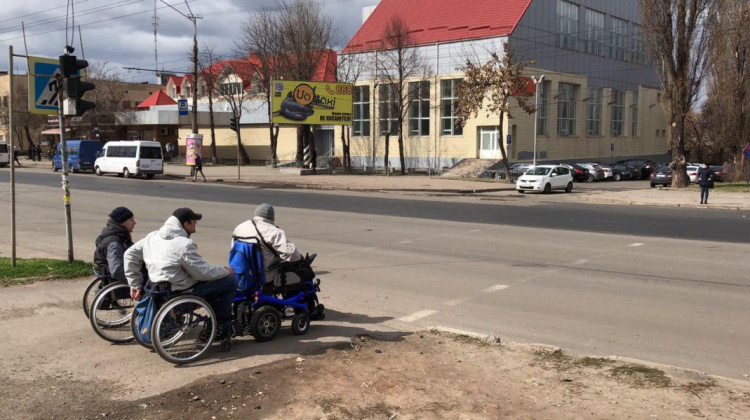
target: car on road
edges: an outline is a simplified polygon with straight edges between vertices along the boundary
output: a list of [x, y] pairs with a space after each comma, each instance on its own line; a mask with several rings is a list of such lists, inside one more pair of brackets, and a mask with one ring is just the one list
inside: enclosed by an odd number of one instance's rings
[[641, 172], [637, 169], [623, 164], [615, 164], [612, 168], [613, 174], [613, 178], [615, 181], [628, 180], [633, 180], [638, 179], [638, 174]]
[[163, 173], [163, 161], [161, 143], [152, 141], [110, 141], [105, 145], [95, 163], [95, 173], [100, 176], [106, 173], [114, 173], [124, 177], [129, 177], [141, 175], [145, 175], [147, 179], [152, 179], [155, 175]]
[[717, 182], [724, 182], [725, 180], [725, 174], [724, 167], [722, 166], [717, 165], [713, 165], [709, 167], [714, 171], [715, 175], [714, 180]]
[[0, 142], [0, 167], [5, 167], [9, 166], [10, 162], [10, 158], [9, 147], [7, 143], [8, 142]]
[[516, 183], [516, 188], [519, 193], [523, 193], [527, 191], [533, 191], [549, 193], [553, 190], [563, 190], [568, 193], [572, 192], [573, 186], [573, 177], [568, 167], [561, 165], [538, 165], [519, 177]]
[[[69, 171], [76, 173], [83, 170], [94, 170], [94, 165], [98, 154], [102, 149], [102, 144], [97, 140], [66, 140], [67, 157], [67, 161], [66, 165]], [[62, 143], [58, 143], [57, 148], [52, 160], [52, 168], [55, 172], [61, 169], [63, 165], [62, 158]]]
[[590, 182], [601, 181], [605, 179], [605, 174], [604, 169], [600, 166], [596, 164], [590, 163], [577, 163], [577, 165], [588, 170], [589, 174], [585, 182]]
[[668, 166], [663, 166], [653, 171], [650, 178], [650, 184], [651, 188], [655, 188], [657, 185], [661, 185], [670, 186], [672, 182], [673, 177], [671, 168]]
[[630, 159], [626, 160], [622, 160], [617, 162], [617, 164], [622, 164], [628, 166], [633, 167], [639, 170], [639, 173], [637, 179], [649, 179], [650, 175], [653, 170], [653, 165], [651, 160], [646, 159]]

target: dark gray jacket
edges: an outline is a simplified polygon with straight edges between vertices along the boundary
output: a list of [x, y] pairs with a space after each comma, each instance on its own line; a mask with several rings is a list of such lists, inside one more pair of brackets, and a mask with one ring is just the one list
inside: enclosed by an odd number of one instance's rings
[[126, 281], [123, 258], [125, 252], [133, 243], [129, 232], [122, 226], [110, 219], [105, 227], [96, 241], [96, 250], [94, 254], [94, 260], [101, 275], [109, 274], [114, 281]]

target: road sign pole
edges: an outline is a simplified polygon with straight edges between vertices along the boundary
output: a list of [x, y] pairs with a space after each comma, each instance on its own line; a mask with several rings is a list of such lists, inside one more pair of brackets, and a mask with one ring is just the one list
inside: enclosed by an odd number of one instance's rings
[[63, 172], [62, 175], [62, 182], [65, 218], [65, 222], [67, 241], [68, 262], [73, 262], [74, 256], [73, 248], [72, 221], [70, 199], [70, 193], [68, 175], [68, 164], [67, 166], [68, 153], [66, 145], [65, 126], [63, 108], [63, 102], [62, 75], [57, 75], [56, 81], [58, 100], [59, 105], [58, 110], [59, 126], [60, 130], [61, 164]]
[[11, 259], [12, 267], [16, 267], [16, 241], [15, 186], [15, 161], [16, 157], [13, 138], [14, 128], [13, 114], [14, 94], [13, 65], [13, 45], [9, 46], [9, 92], [8, 115], [9, 136], [10, 140], [9, 145], [10, 167], [11, 211]]

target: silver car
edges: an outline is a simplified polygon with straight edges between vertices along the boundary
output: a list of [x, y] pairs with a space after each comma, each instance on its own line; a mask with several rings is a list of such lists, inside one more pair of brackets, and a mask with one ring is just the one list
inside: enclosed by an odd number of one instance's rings
[[578, 163], [578, 165], [585, 168], [589, 170], [588, 176], [586, 180], [588, 182], [592, 182], [604, 180], [606, 176], [604, 169], [600, 166], [592, 163]]

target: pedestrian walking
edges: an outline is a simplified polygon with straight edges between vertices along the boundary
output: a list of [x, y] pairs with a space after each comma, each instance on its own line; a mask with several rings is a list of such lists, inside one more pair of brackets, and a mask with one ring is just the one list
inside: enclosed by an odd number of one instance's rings
[[195, 159], [195, 165], [193, 169], [194, 169], [193, 182], [196, 182], [197, 176], [199, 172], [203, 178], [203, 181], [206, 182], [206, 178], [202, 170], [202, 160], [200, 156], [201, 155], [197, 155]]
[[698, 172], [698, 181], [701, 191], [701, 200], [700, 204], [708, 204], [709, 190], [714, 187], [714, 183], [715, 175], [714, 171], [710, 168], [708, 164], [704, 163], [702, 167]]
[[35, 154], [36, 159], [41, 162], [42, 158], [42, 150], [40, 145], [37, 145], [35, 148], [36, 153]]
[[19, 151], [18, 147], [14, 145], [13, 148], [14, 154], [13, 152], [14, 158], [14, 162], [15, 160], [16, 165], [21, 166], [21, 164], [19, 160]]

